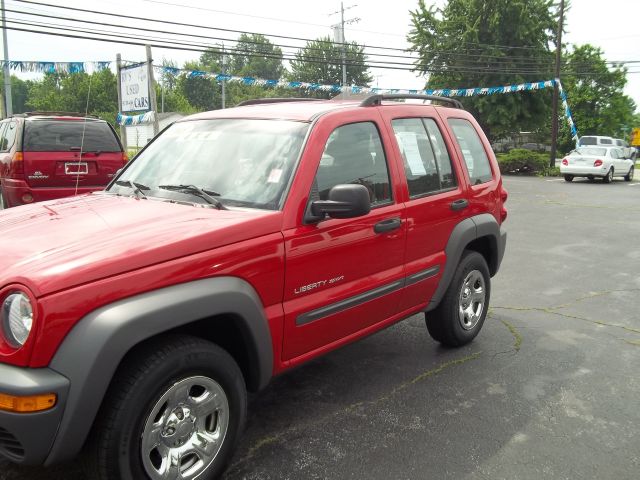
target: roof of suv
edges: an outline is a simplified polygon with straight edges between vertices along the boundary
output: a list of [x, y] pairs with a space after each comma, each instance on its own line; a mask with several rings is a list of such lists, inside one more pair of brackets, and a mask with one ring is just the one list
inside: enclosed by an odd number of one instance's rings
[[[309, 101], [305, 99], [298, 101], [292, 101], [284, 100], [280, 102], [269, 102], [238, 106], [222, 110], [217, 110], [199, 113], [186, 117], [179, 121], [186, 121], [200, 119], [237, 118], [276, 119], [284, 119], [298, 121], [311, 121], [316, 117], [326, 112], [343, 109], [367, 108], [360, 105], [366, 97], [358, 96], [348, 99], [340, 99]], [[448, 108], [433, 104], [425, 104], [425, 106], [436, 106], [442, 108]], [[397, 105], [404, 105], [401, 103], [393, 102]], [[406, 104], [415, 106], [417, 104]]]

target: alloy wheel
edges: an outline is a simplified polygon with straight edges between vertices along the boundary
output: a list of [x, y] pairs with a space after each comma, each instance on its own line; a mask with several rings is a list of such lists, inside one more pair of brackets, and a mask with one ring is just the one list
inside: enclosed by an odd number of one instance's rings
[[463, 282], [459, 296], [459, 310], [458, 314], [460, 323], [464, 330], [470, 330], [474, 328], [482, 316], [484, 310], [486, 295], [486, 290], [484, 278], [482, 274], [479, 270], [473, 270], [467, 274]]
[[152, 480], [187, 480], [194, 479], [210, 466], [215, 459], [224, 441], [229, 425], [229, 402], [223, 388], [211, 378], [200, 376], [193, 376], [182, 380], [171, 386], [158, 400], [146, 420], [141, 440], [141, 454], [146, 472]]

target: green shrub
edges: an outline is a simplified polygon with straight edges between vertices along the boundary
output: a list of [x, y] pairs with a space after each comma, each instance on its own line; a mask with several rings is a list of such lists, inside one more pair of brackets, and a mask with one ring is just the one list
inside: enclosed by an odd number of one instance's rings
[[505, 154], [498, 154], [497, 157], [500, 169], [503, 174], [507, 173], [512, 174], [545, 174], [549, 169], [549, 159], [548, 154], [536, 152], [524, 149], [513, 149]]

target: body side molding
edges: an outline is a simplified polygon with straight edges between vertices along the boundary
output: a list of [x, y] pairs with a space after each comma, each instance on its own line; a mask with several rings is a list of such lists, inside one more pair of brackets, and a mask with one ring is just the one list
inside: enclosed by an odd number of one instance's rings
[[273, 370], [273, 355], [270, 331], [260, 299], [254, 289], [244, 280], [234, 277], [215, 277], [176, 285], [145, 293], [110, 304], [92, 312], [79, 321], [61, 345], [49, 367], [70, 379], [70, 388], [66, 406], [55, 442], [46, 461], [47, 465], [71, 458], [80, 451], [117, 367], [127, 352], [137, 344], [151, 337], [192, 322], [220, 314], [232, 314], [239, 319], [239, 326], [248, 349], [249, 359], [257, 371], [253, 378], [246, 378], [248, 386], [257, 389], [264, 387], [270, 380]]

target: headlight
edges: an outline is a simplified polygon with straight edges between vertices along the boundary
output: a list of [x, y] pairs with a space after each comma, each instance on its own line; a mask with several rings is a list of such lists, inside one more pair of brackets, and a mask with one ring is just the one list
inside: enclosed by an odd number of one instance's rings
[[33, 320], [33, 309], [29, 297], [25, 294], [21, 292], [12, 292], [4, 299], [0, 313], [2, 329], [6, 340], [12, 347], [19, 348], [24, 345], [31, 331]]

